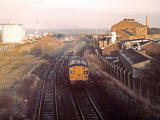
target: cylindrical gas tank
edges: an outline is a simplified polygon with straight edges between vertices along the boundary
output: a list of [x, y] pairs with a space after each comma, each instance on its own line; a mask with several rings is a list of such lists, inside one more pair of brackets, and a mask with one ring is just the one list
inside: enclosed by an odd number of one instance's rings
[[22, 25], [12, 24], [5, 24], [7, 25], [3, 25], [2, 28], [2, 38], [3, 42], [9, 42], [10, 43], [11, 42], [16, 43], [17, 42], [21, 42], [23, 39], [25, 35], [24, 29], [23, 29]]

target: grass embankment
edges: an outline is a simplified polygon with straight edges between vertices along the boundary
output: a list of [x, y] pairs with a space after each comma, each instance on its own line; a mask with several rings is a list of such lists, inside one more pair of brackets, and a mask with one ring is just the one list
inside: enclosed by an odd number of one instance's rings
[[[91, 78], [95, 78], [94, 79], [97, 85], [107, 93], [110, 99], [109, 100], [115, 105], [112, 107], [116, 106], [117, 110], [114, 114], [119, 112], [120, 110], [120, 113], [124, 113], [124, 118], [127, 117], [131, 119], [146, 119], [159, 118], [160, 116], [158, 109], [154, 110], [154, 106], [151, 105], [146, 102], [146, 99], [138, 98], [140, 97], [135, 96], [134, 92], [129, 89], [120, 83], [114, 78], [103, 70], [104, 69], [104, 65], [94, 54], [86, 53], [84, 56], [84, 57], [87, 61], [89, 63], [90, 73]], [[132, 108], [134, 109], [129, 109]], [[119, 106], [119, 110], [118, 108]], [[123, 107], [123, 111], [122, 109]]]
[[[63, 46], [63, 44], [58, 40], [54, 39], [50, 37], [46, 37], [37, 42], [17, 46], [14, 50], [3, 53], [0, 53], [0, 119], [19, 119], [25, 118], [27, 113], [28, 108], [27, 105], [37, 87], [38, 84], [41, 78], [39, 77], [46, 71], [42, 70], [45, 69], [45, 65], [47, 65], [49, 60], [53, 54], [55, 50]], [[39, 74], [38, 74], [37, 70], [43, 72]]]
[[83, 57], [87, 60], [88, 64], [89, 67], [92, 72], [94, 72], [91, 70], [98, 69], [104, 69], [105, 67], [103, 63], [99, 60], [97, 56], [93, 54], [88, 51], [87, 50]]

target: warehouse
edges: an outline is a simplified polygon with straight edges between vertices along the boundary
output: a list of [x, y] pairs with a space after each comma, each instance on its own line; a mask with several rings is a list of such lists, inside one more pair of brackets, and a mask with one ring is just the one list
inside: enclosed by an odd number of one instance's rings
[[18, 24], [1, 24], [0, 27], [0, 39], [2, 43], [8, 43], [6, 44], [11, 43], [17, 43], [22, 42], [22, 41], [25, 37], [25, 30], [24, 30], [22, 25]]
[[160, 29], [156, 28], [149, 28], [149, 18], [147, 15], [146, 20], [146, 25], [144, 25], [138, 22], [134, 19], [125, 19], [112, 26], [111, 30], [112, 32], [116, 32], [117, 35], [120, 36], [117, 40], [119, 41], [124, 40], [142, 39], [156, 39], [160, 38]]
[[144, 73], [146, 67], [150, 64], [150, 59], [149, 59], [145, 56], [141, 54], [135, 50], [131, 49], [129, 49], [121, 51], [120, 56], [120, 61], [123, 66], [129, 71], [132, 71], [133, 77], [134, 78], [138, 78], [142, 77], [146, 75], [145, 72]]

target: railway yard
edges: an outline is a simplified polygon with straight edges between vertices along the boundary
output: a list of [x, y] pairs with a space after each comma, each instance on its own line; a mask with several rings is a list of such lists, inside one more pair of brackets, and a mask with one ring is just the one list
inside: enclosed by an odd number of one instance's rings
[[[80, 46], [81, 42], [78, 42], [73, 45], [69, 45], [64, 49], [62, 49], [54, 55], [53, 59], [50, 63], [47, 70], [45, 71], [43, 79], [41, 81], [40, 88], [35, 101], [34, 105], [32, 105], [33, 115], [32, 113], [31, 119], [36, 120], [48, 120], [52, 119], [59, 120], [113, 120], [117, 120], [121, 119], [126, 120], [130, 119], [131, 120], [153, 119], [158, 120], [159, 116], [158, 111], [151, 109], [144, 103], [140, 101], [136, 100], [130, 95], [119, 86], [118, 86], [112, 82], [112, 77], [103, 71], [104, 66], [99, 59], [95, 55], [92, 49], [88, 47], [84, 46]], [[71, 56], [76, 55], [72, 53], [77, 52], [78, 49], [79, 56], [80, 55], [84, 57], [84, 55], [89, 65], [88, 66], [90, 71], [88, 81], [83, 83], [79, 82], [76, 84], [72, 84], [68, 77], [67, 67], [68, 61]], [[77, 50], [75, 51], [73, 46], [77, 46]]]
[[101, 112], [98, 107], [94, 100], [92, 95], [86, 87], [82, 85], [74, 87], [69, 85], [65, 71], [65, 61], [66, 53], [65, 55], [63, 50], [55, 58], [55, 62], [51, 63], [51, 65], [45, 75], [45, 78], [43, 79], [42, 84], [41, 90], [39, 96], [37, 100], [38, 104], [34, 107], [34, 113], [32, 117], [32, 119], [38, 120], [42, 119], [64, 119], [62, 120], [71, 119], [77, 119], [81, 120], [81, 119], [85, 120], [94, 119], [98, 119], [102, 120], [104, 119]]
[[131, 0], [64, 0], [1, 0], [0, 9], [1, 7], [0, 30], [0, 120], [160, 120], [160, 21], [160, 10], [159, 8], [160, 0]]
[[[39, 76], [39, 80], [35, 89], [32, 93], [30, 93], [32, 97], [26, 98], [29, 100], [26, 100], [27, 108], [26, 115], [22, 117], [13, 117], [14, 119], [49, 120], [144, 120], [157, 120], [160, 118], [159, 109], [156, 108], [141, 100], [137, 99], [133, 96], [131, 91], [117, 81], [117, 78], [113, 77], [114, 69], [111, 73], [105, 71], [106, 67], [101, 59], [96, 53], [97, 51], [91, 46], [88, 38], [83, 35], [77, 37], [77, 41], [72, 43], [69, 41], [53, 52], [49, 51], [50, 55], [47, 55], [42, 52], [43, 57], [48, 63], [42, 64], [39, 68], [34, 71], [34, 74]], [[44, 44], [44, 43], [51, 44], [52, 38], [48, 37], [43, 41], [39, 41], [39, 43]], [[37, 46], [32, 53], [36, 55], [39, 54], [39, 49]], [[3, 117], [8, 120], [8, 117]]]

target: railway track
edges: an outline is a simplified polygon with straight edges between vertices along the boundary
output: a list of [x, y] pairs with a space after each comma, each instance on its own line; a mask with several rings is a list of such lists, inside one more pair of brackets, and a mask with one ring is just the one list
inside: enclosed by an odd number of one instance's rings
[[89, 91], [78, 89], [74, 90], [69, 88], [68, 81], [66, 80], [65, 73], [65, 62], [64, 57], [67, 57], [63, 54], [59, 54], [59, 55], [53, 62], [48, 69], [45, 74], [45, 76], [42, 82], [42, 86], [40, 92], [40, 94], [37, 101], [37, 105], [36, 105], [33, 113], [32, 120], [103, 120], [103, 117], [97, 107], [97, 106], [92, 98], [91, 93], [90, 95]]
[[92, 98], [92, 97], [88, 90], [85, 90], [79, 89], [77, 90], [72, 90], [73, 94], [73, 96], [75, 103], [77, 109], [81, 120], [104, 120], [103, 116], [102, 116], [100, 111], [99, 110], [97, 106]]
[[40, 92], [39, 98], [37, 101], [38, 104], [35, 107], [34, 112], [32, 118], [32, 120], [63, 120], [74, 119], [76, 115], [75, 114], [72, 109], [73, 102], [70, 91], [66, 85], [67, 83], [68, 85], [67, 81], [66, 84], [63, 75], [63, 69], [59, 69], [64, 65], [62, 63], [63, 55], [59, 55], [61, 56], [58, 56], [51, 66], [50, 66], [45, 74], [45, 77], [42, 83], [42, 86]]
[[32, 120], [47, 120], [51, 119], [56, 120], [60, 120], [62, 116], [58, 110], [58, 106], [57, 89], [57, 62], [58, 60], [61, 56], [61, 54], [53, 60], [53, 63], [51, 63], [44, 75], [44, 79], [42, 80], [41, 87], [39, 92], [38, 99], [35, 106], [32, 117]]
[[33, 113], [32, 119], [35, 120], [55, 119], [57, 118], [56, 103], [55, 91], [56, 91], [53, 86], [54, 86], [54, 80], [51, 79], [51, 74], [55, 73], [54, 72], [53, 68], [54, 66], [54, 64], [51, 64], [47, 71], [46, 70], [45, 76], [43, 80], [42, 85], [40, 92], [39, 98], [37, 102], [37, 106], [35, 108], [34, 115]]

